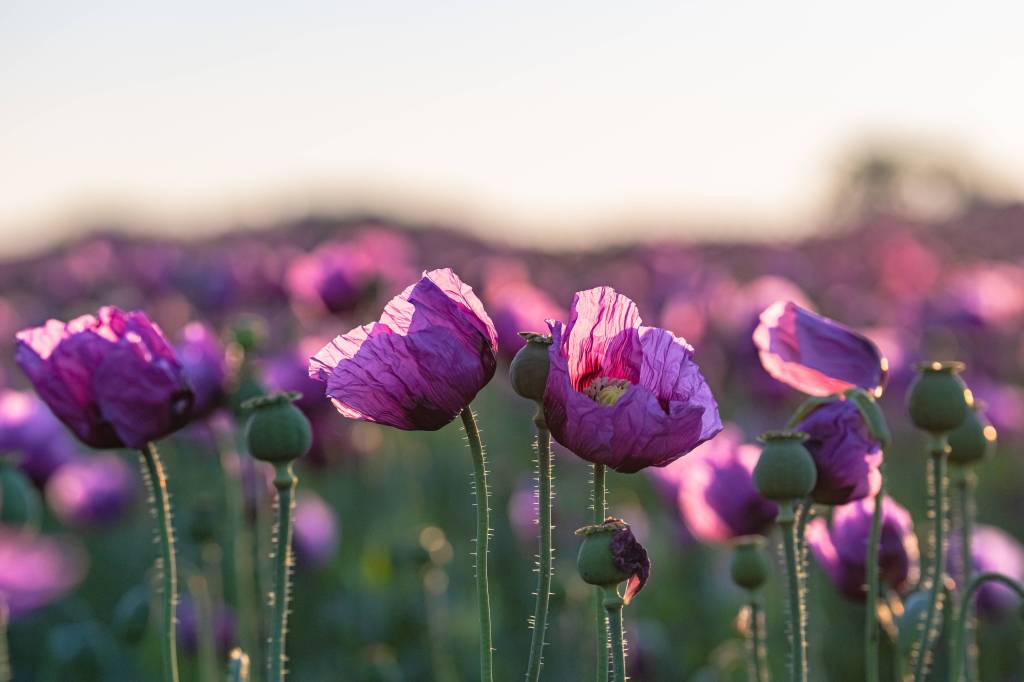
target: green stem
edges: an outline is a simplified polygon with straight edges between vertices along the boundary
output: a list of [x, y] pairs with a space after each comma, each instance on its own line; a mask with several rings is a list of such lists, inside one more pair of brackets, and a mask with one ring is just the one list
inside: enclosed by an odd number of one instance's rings
[[959, 616], [954, 626], [954, 645], [951, 653], [952, 658], [950, 670], [952, 680], [956, 680], [963, 669], [964, 662], [963, 655], [965, 646], [966, 628], [966, 617], [970, 612], [971, 601], [976, 593], [985, 583], [990, 581], [1002, 583], [1016, 592], [1024, 600], [1024, 585], [1005, 575], [993, 572], [988, 572], [981, 574], [974, 578], [961, 598]]
[[929, 603], [924, 622], [918, 638], [916, 666], [914, 672], [914, 682], [924, 682], [927, 675], [931, 654], [931, 650], [938, 638], [938, 633], [941, 628], [941, 617], [943, 589], [943, 579], [946, 551], [946, 540], [945, 535], [947, 488], [946, 468], [948, 448], [944, 440], [932, 448], [932, 482], [929, 488], [934, 497], [934, 518], [929, 577], [931, 581]]
[[[964, 467], [957, 467], [956, 486], [958, 504], [960, 539], [960, 575], [961, 593], [971, 584], [973, 568], [972, 553], [972, 544], [974, 508], [973, 492], [974, 488], [974, 474]], [[968, 604], [965, 610], [961, 610], [957, 617], [963, 621], [966, 635], [964, 644], [965, 650], [959, 652], [965, 659], [964, 678], [967, 682], [974, 682], [978, 676], [976, 655], [977, 651], [973, 615]], [[958, 679], [959, 671], [953, 670], [954, 679]]]
[[[595, 586], [594, 590], [596, 610], [597, 634], [597, 657], [596, 674], [597, 682], [607, 682], [609, 671], [609, 629], [607, 616], [603, 603], [603, 596], [601, 588]], [[593, 524], [602, 524], [607, 514], [606, 493], [606, 469], [604, 465], [594, 463], [593, 468]]]
[[866, 563], [867, 575], [867, 597], [865, 613], [865, 661], [867, 682], [879, 682], [879, 654], [880, 636], [878, 619], [879, 577], [879, 558], [883, 505], [885, 494], [885, 474], [884, 466], [881, 470], [882, 481], [878, 492], [875, 496], [869, 539]]
[[235, 648], [230, 654], [228, 678], [228, 682], [248, 682], [249, 678], [249, 657], [239, 648]]
[[764, 616], [759, 597], [755, 592], [751, 592], [748, 607], [748, 615], [749, 623], [747, 631], [748, 674], [750, 682], [766, 682], [767, 665], [763, 631], [764, 621]]
[[623, 601], [614, 588], [598, 588], [604, 590], [603, 607], [606, 613], [611, 637], [611, 652], [613, 675], [614, 682], [625, 682], [626, 678], [625, 663], [625, 645], [623, 633], [623, 620], [622, 615]]
[[5, 599], [0, 596], [0, 682], [11, 682], [12, 678], [12, 671], [10, 663], [8, 641], [7, 633], [9, 620], [9, 609]]
[[793, 682], [807, 682], [807, 650], [805, 642], [805, 617], [802, 573], [798, 559], [796, 545], [796, 527], [792, 502], [780, 503], [778, 522], [782, 533], [788, 585], [788, 599], [789, 605], [787, 615], [791, 645], [790, 657], [792, 678]]
[[290, 595], [290, 575], [293, 562], [291, 548], [295, 499], [295, 492], [298, 480], [293, 471], [291, 462], [275, 464], [274, 484], [278, 494], [277, 505], [276, 546], [274, 550], [275, 565], [274, 588], [271, 599], [273, 615], [268, 667], [269, 667], [269, 682], [282, 682], [285, 677], [287, 620]]
[[537, 442], [538, 464], [538, 523], [539, 545], [538, 578], [531, 645], [526, 679], [531, 682], [539, 681], [543, 660], [543, 649], [547, 625], [554, 557], [552, 541], [552, 460], [550, 444], [550, 436], [542, 412], [539, 408], [534, 419], [538, 433]]
[[163, 580], [162, 591], [162, 613], [161, 618], [162, 628], [163, 678], [164, 682], [178, 682], [178, 673], [175, 620], [177, 597], [176, 592], [177, 580], [172, 515], [164, 470], [155, 444], [151, 442], [141, 449], [141, 462], [143, 466], [143, 477], [149, 490], [151, 503], [156, 522], [156, 528], [161, 552], [160, 565]]
[[476, 497], [477, 519], [475, 565], [477, 596], [479, 612], [480, 647], [480, 682], [491, 682], [493, 677], [493, 656], [492, 633], [488, 576], [489, 550], [489, 494], [485, 454], [477, 425], [471, 408], [467, 406], [461, 413], [463, 424], [473, 459], [474, 467], [474, 492]]

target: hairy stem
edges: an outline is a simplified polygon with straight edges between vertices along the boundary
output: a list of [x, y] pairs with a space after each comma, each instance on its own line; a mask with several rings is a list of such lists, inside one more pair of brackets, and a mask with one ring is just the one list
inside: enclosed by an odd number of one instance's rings
[[10, 682], [12, 678], [12, 671], [9, 658], [8, 639], [7, 634], [9, 619], [9, 609], [5, 599], [0, 596], [0, 682]]
[[978, 590], [987, 582], [997, 582], [1005, 585], [1016, 592], [1024, 600], [1024, 585], [1003, 574], [988, 572], [979, 575], [972, 580], [961, 599], [959, 615], [954, 625], [954, 642], [950, 672], [952, 681], [958, 679], [964, 664], [963, 654], [965, 646], [966, 626], [966, 616], [970, 611], [971, 601]]
[[803, 576], [797, 554], [796, 527], [792, 502], [780, 503], [778, 522], [782, 533], [786, 567], [788, 590], [788, 607], [787, 618], [791, 645], [790, 649], [791, 679], [795, 682], [807, 682], [807, 650], [805, 642], [805, 617]]
[[934, 521], [932, 533], [933, 539], [929, 564], [930, 591], [928, 607], [918, 638], [916, 666], [914, 672], [914, 682], [924, 682], [927, 675], [932, 649], [938, 637], [938, 633], [941, 628], [941, 614], [943, 603], [944, 574], [946, 550], [946, 540], [945, 535], [947, 488], [946, 468], [948, 447], [943, 440], [941, 447], [937, 443], [932, 450], [932, 480], [930, 491], [934, 497]]
[[[960, 574], [961, 596], [972, 582], [973, 565], [972, 554], [972, 541], [974, 514], [974, 476], [972, 472], [962, 467], [958, 467], [956, 481], [958, 524], [960, 535]], [[958, 617], [962, 622], [965, 631], [964, 648], [959, 654], [964, 657], [964, 681], [973, 682], [978, 678], [976, 637], [973, 614], [969, 604], [965, 607], [961, 607]], [[959, 679], [959, 670], [953, 670], [953, 679]]]
[[599, 588], [604, 590], [603, 607], [606, 612], [611, 639], [611, 652], [613, 676], [614, 682], [625, 682], [626, 678], [625, 661], [625, 644], [623, 632], [623, 620], [622, 616], [623, 600], [616, 592], [614, 588]]
[[[607, 682], [609, 671], [609, 628], [607, 616], [603, 603], [603, 596], [601, 588], [595, 586], [594, 591], [595, 596], [597, 632], [597, 649], [596, 674], [597, 682]], [[606, 499], [606, 470], [604, 465], [594, 463], [593, 468], [593, 523], [600, 524], [605, 520], [607, 510]]]
[[764, 615], [760, 600], [756, 593], [751, 592], [749, 602], [747, 606], [748, 612], [748, 625], [746, 633], [748, 661], [748, 675], [750, 682], [767, 682], [767, 667], [766, 652], [764, 640]]
[[148, 488], [152, 509], [156, 522], [156, 528], [160, 550], [160, 567], [163, 581], [162, 588], [162, 611], [161, 615], [162, 633], [161, 641], [163, 658], [163, 682], [178, 682], [178, 672], [175, 619], [177, 599], [177, 579], [172, 516], [164, 469], [155, 444], [151, 442], [141, 449], [141, 461], [144, 479]]
[[867, 682], [879, 682], [879, 654], [880, 636], [878, 620], [879, 576], [879, 557], [881, 534], [883, 503], [885, 495], [885, 474], [884, 466], [881, 470], [882, 482], [878, 492], [875, 496], [866, 561], [867, 575], [867, 596], [865, 614], [865, 661]]
[[270, 682], [281, 682], [285, 679], [287, 621], [291, 587], [290, 582], [291, 569], [293, 562], [291, 547], [295, 504], [295, 492], [298, 480], [293, 471], [291, 462], [275, 464], [274, 485], [277, 491], [277, 505], [276, 546], [274, 550], [275, 565], [274, 582], [274, 590], [271, 597], [271, 605], [273, 612], [272, 627], [269, 646], [269, 660], [268, 665]]
[[228, 670], [228, 678], [229, 682], [248, 682], [249, 678], [249, 656], [243, 652], [240, 648], [235, 648], [230, 655]]
[[550, 444], [550, 436], [542, 412], [539, 408], [534, 420], [537, 428], [538, 480], [538, 533], [539, 537], [538, 578], [531, 645], [526, 679], [531, 682], [539, 681], [543, 660], [543, 651], [547, 624], [554, 556], [552, 541], [552, 458]]
[[493, 677], [493, 648], [488, 573], [489, 553], [489, 494], [486, 465], [484, 450], [475, 418], [469, 406], [460, 412], [474, 464], [474, 489], [476, 498], [477, 518], [475, 567], [477, 596], [479, 612], [480, 650], [480, 682], [491, 682]]

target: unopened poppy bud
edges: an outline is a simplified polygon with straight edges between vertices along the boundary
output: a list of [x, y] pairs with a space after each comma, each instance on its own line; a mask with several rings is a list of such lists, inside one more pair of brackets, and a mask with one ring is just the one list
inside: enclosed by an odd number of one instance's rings
[[247, 401], [242, 407], [252, 410], [247, 426], [247, 441], [250, 454], [256, 459], [272, 463], [284, 463], [297, 459], [308, 452], [312, 444], [312, 433], [309, 419], [292, 403], [301, 395], [295, 392], [274, 393]]
[[14, 526], [37, 528], [40, 522], [42, 513], [41, 502], [38, 494], [31, 482], [20, 470], [5, 462], [0, 462], [0, 522]]
[[753, 535], [749, 536], [742, 536], [736, 539], [730, 564], [730, 573], [734, 583], [741, 587], [752, 591], [761, 587], [767, 579], [769, 570], [769, 563], [764, 551], [765, 545], [765, 540], [762, 536]]
[[150, 602], [149, 591], [143, 586], [136, 586], [125, 593], [118, 602], [115, 608], [113, 623], [114, 632], [125, 642], [130, 644], [139, 643], [146, 633], [150, 615]]
[[970, 407], [973, 403], [973, 396], [959, 375], [965, 366], [959, 362], [930, 362], [917, 365], [919, 373], [912, 384], [908, 395], [907, 406], [912, 421], [918, 428], [933, 434], [947, 434], [961, 425], [966, 418]]
[[525, 398], [539, 402], [543, 401], [550, 366], [549, 353], [549, 347], [551, 343], [551, 337], [530, 332], [519, 332], [527, 342], [516, 354], [511, 362], [509, 371], [511, 383], [516, 393]]
[[807, 434], [799, 432], [779, 431], [764, 433], [758, 440], [763, 443], [761, 455], [753, 472], [754, 483], [762, 497], [778, 502], [789, 502], [807, 497], [814, 488], [817, 478], [817, 473], [813, 458], [803, 443], [808, 439]]
[[636, 539], [626, 522], [609, 516], [602, 524], [587, 526], [575, 532], [583, 537], [577, 560], [578, 571], [586, 583], [607, 588], [614, 588], [621, 582], [628, 581], [622, 601], [627, 604], [645, 585], [650, 573], [650, 561], [646, 550]]
[[950, 448], [949, 457], [950, 462], [961, 465], [969, 465], [977, 463], [991, 456], [995, 448], [997, 436], [996, 428], [985, 418], [980, 404], [976, 403], [969, 412], [963, 423], [949, 434], [948, 440]]

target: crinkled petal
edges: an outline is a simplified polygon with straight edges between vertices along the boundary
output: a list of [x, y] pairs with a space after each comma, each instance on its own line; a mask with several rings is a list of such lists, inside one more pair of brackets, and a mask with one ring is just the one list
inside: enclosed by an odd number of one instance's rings
[[565, 330], [564, 341], [552, 346], [560, 349], [568, 360], [567, 365], [573, 388], [578, 391], [587, 387], [593, 379], [599, 376], [626, 380], [635, 384], [640, 380], [642, 353], [638, 331], [641, 321], [635, 302], [607, 287], [599, 287], [576, 293], [570, 318]]
[[833, 400], [816, 408], [794, 429], [808, 434], [809, 438], [805, 444], [814, 459], [818, 474], [812, 497], [821, 504], [841, 505], [876, 494], [882, 484], [880, 468], [884, 456], [879, 444], [872, 436], [861, 412], [851, 400]]
[[810, 395], [825, 396], [842, 392], [850, 388], [859, 387], [877, 396], [885, 386], [888, 373], [888, 362], [874, 343], [867, 338], [834, 321], [811, 312], [789, 301], [779, 301], [767, 308], [760, 316], [760, 323], [752, 335], [764, 368], [775, 379]]

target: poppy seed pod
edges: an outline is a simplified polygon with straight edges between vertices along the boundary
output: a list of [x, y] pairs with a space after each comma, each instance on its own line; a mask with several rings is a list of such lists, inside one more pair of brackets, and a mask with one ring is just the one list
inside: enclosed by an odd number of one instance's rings
[[767, 579], [769, 570], [769, 563], [764, 550], [766, 542], [762, 536], [753, 535], [740, 537], [736, 539], [730, 564], [730, 573], [734, 583], [741, 587], [752, 591], [761, 587]]
[[965, 366], [959, 362], [930, 362], [917, 365], [919, 373], [910, 388], [907, 401], [907, 406], [911, 419], [918, 428], [933, 434], [947, 434], [961, 425], [966, 418], [970, 407], [973, 403], [972, 395], [959, 375]]
[[578, 571], [586, 583], [607, 588], [615, 588], [620, 582], [628, 581], [623, 600], [627, 604], [645, 585], [650, 573], [650, 562], [646, 551], [633, 535], [628, 524], [620, 519], [609, 517], [602, 524], [587, 526], [575, 532], [583, 537], [577, 560]]
[[277, 464], [295, 460], [308, 452], [312, 444], [312, 433], [309, 419], [292, 403], [300, 396], [295, 391], [286, 393], [274, 393], [247, 401], [243, 407], [252, 410], [246, 429], [249, 452], [255, 459]]
[[950, 448], [949, 462], [960, 465], [971, 465], [979, 462], [991, 456], [995, 447], [997, 436], [996, 429], [985, 417], [979, 404], [975, 404], [961, 425], [951, 432], [948, 439]]
[[550, 368], [549, 347], [552, 341], [551, 336], [543, 335], [530, 332], [521, 332], [520, 336], [526, 339], [526, 343], [515, 355], [510, 365], [509, 374], [513, 388], [518, 395], [536, 402], [542, 402]]
[[754, 483], [762, 497], [778, 502], [789, 502], [807, 497], [814, 488], [817, 478], [817, 473], [813, 458], [803, 443], [808, 439], [807, 434], [800, 432], [779, 431], [764, 433], [759, 439], [763, 444], [761, 455], [753, 472]]

